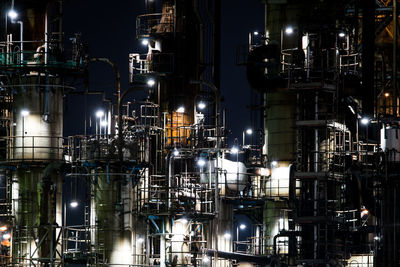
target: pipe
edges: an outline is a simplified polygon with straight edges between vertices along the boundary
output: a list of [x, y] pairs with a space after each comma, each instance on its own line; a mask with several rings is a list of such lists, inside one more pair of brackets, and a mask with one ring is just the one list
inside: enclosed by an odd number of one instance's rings
[[[314, 147], [315, 151], [314, 158], [314, 172], [318, 173], [319, 169], [319, 141], [318, 128], [315, 128], [314, 133]], [[314, 189], [313, 187], [314, 193], [313, 214], [314, 216], [318, 216], [318, 181], [316, 178], [314, 181]], [[314, 259], [317, 259], [318, 255], [318, 226], [315, 224], [313, 228], [314, 242]], [[315, 104], [314, 108], [315, 114], [315, 120], [317, 121], [319, 116], [318, 115], [318, 108], [319, 110], [318, 101], [318, 91], [315, 96]]]
[[118, 132], [119, 130], [118, 137], [118, 156], [120, 161], [123, 161], [122, 148], [123, 141], [122, 130], [122, 123], [121, 108], [122, 102], [128, 94], [132, 92], [138, 90], [143, 89], [146, 87], [134, 86], [123, 92], [121, 96], [120, 93], [120, 89], [117, 90], [119, 90], [118, 95], [117, 109], [118, 123]]
[[166, 267], [166, 237], [165, 232], [166, 234], [165, 224], [165, 220], [167, 220], [167, 218], [163, 218], [165, 219], [162, 222], [162, 233], [160, 237], [160, 267]]
[[48, 62], [48, 12], [50, 5], [48, 5], [46, 9], [45, 18], [45, 37], [44, 35], [45, 39], [45, 51], [44, 60], [46, 66]]
[[392, 81], [393, 83], [393, 116], [397, 118], [397, 109], [398, 111], [397, 102], [398, 97], [397, 80], [397, 50], [398, 46], [397, 42], [398, 34], [397, 35], [398, 30], [398, 26], [397, 15], [398, 17], [397, 10], [397, 1], [393, 1], [393, 67], [392, 65], [393, 73]]
[[87, 105], [87, 95], [102, 95], [102, 101], [108, 103], [107, 122], [107, 130], [108, 130], [107, 134], [111, 136], [111, 131], [112, 133], [114, 128], [115, 129], [114, 123], [111, 122], [112, 110], [112, 100], [107, 98], [105, 92], [103, 91], [93, 91], [89, 92], [89, 88], [87, 84], [85, 87], [86, 87], [85, 91], [73, 91], [68, 94], [75, 95], [84, 95], [85, 97], [85, 109], [84, 114], [85, 112], [84, 132], [84, 136], [87, 136], [87, 113], [86, 109]]
[[280, 237], [287, 237], [291, 238], [293, 237], [300, 236], [301, 234], [301, 232], [297, 231], [291, 231], [281, 230], [279, 234], [275, 235], [273, 239], [273, 255], [277, 255], [277, 239]]
[[23, 22], [21, 21], [17, 21], [18, 24], [20, 24], [20, 54], [21, 52], [20, 58], [21, 62], [20, 63], [22, 66], [23, 62], [23, 58], [24, 60], [23, 53], [23, 49], [24, 51], [23, 44]]
[[118, 137], [118, 156], [120, 161], [124, 160], [123, 159], [122, 150], [122, 140], [123, 142], [122, 135], [122, 120], [120, 114], [121, 116], [121, 97], [120, 78], [120, 74], [119, 70], [117, 66], [114, 62], [107, 58], [92, 58], [88, 60], [90, 61], [88, 62], [101, 62], [109, 64], [113, 69], [115, 73], [116, 88], [117, 102], [118, 125], [118, 132], [119, 130]]
[[171, 177], [173, 177], [172, 164], [173, 158], [171, 152], [172, 154], [172, 150], [169, 150], [167, 155], [165, 159], [166, 160], [165, 165], [167, 167], [166, 172], [166, 176], [168, 184], [167, 193], [168, 199], [167, 210], [170, 211], [172, 207], [171, 199], [171, 195], [170, 190], [172, 186], [171, 181]]
[[211, 249], [207, 249], [209, 250], [206, 250], [206, 254], [211, 257], [212, 257], [216, 254], [220, 257], [226, 259], [230, 259], [235, 260], [238, 262], [247, 262], [252, 263], [259, 264], [262, 266], [268, 266], [272, 263], [276, 263], [276, 261], [275, 257], [271, 256], [265, 256], [251, 255], [238, 253], [230, 252], [219, 251]]
[[215, 97], [215, 122], [217, 138], [217, 142], [216, 147], [219, 148], [220, 146], [220, 140], [219, 125], [219, 121], [220, 97], [220, 93], [218, 88], [212, 83], [208, 81], [200, 80], [190, 80], [190, 84], [196, 84], [206, 86], [212, 89], [214, 93]]
[[49, 78], [49, 74], [50, 73], [46, 72], [46, 82], [45, 91], [43, 97], [43, 105], [44, 105], [43, 109], [43, 113], [42, 120], [45, 122], [49, 122], [50, 110], [49, 95], [50, 91], [49, 86], [50, 83]]

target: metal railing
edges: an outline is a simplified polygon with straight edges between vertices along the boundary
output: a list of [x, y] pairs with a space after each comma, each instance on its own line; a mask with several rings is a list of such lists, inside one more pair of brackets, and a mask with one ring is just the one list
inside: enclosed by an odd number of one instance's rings
[[352, 267], [373, 267], [374, 265], [374, 255], [372, 254], [353, 254], [347, 262], [347, 266]]
[[[30, 41], [13, 41], [9, 42], [0, 42], [0, 67], [31, 67], [62, 68], [75, 69], [79, 67], [83, 64], [83, 53], [78, 49], [66, 50], [60, 48], [58, 42]], [[21, 50], [21, 44], [22, 44], [25, 49]]]
[[152, 35], [157, 34], [171, 33], [175, 32], [175, 17], [173, 12], [171, 13], [160, 13], [146, 14], [138, 16], [136, 20], [136, 32], [138, 38], [144, 37], [148, 37]]
[[129, 55], [130, 65], [130, 71], [131, 75], [139, 74], [143, 74], [154, 73], [163, 74], [172, 73], [174, 70], [174, 55], [171, 53], [157, 53], [154, 51], [150, 54], [140, 54], [134, 53]]
[[180, 146], [196, 146], [197, 148], [208, 147], [214, 147], [216, 141], [218, 137], [217, 133], [219, 132], [222, 139], [223, 135], [223, 129], [217, 130], [215, 126], [211, 125], [207, 125], [195, 124], [197, 125], [185, 126], [165, 126], [165, 144], [171, 146], [179, 145]]
[[117, 158], [117, 139], [111, 136], [107, 135], [90, 135], [86, 136], [76, 136], [68, 137], [66, 160], [70, 162], [90, 160], [97, 160], [111, 158]]
[[[302, 58], [302, 51], [297, 48], [291, 48], [281, 50], [281, 73], [288, 81], [288, 88], [298, 87], [302, 84], [307, 84], [307, 86], [318, 87], [332, 87], [335, 83], [335, 73], [339, 72], [339, 67], [336, 61], [338, 61], [337, 52], [336, 48], [327, 49], [323, 51], [319, 58], [311, 57]], [[322, 62], [322, 65], [314, 64], [316, 62]]]
[[339, 57], [339, 65], [340, 71], [341, 73], [352, 74], [357, 74], [357, 69], [359, 65], [360, 59], [359, 60], [360, 55], [357, 53], [353, 53], [355, 54], [351, 54], [341, 55]]
[[214, 215], [215, 209], [215, 204], [214, 200], [215, 192], [215, 184], [200, 183], [199, 173], [181, 173], [180, 175], [176, 175], [169, 185], [168, 181], [164, 175], [152, 175], [142, 181], [136, 189], [134, 202], [137, 205], [133, 207], [133, 211], [138, 214], [168, 214], [169, 212], [201, 215], [210, 216]]
[[148, 102], [150, 103], [143, 103], [140, 107], [140, 125], [146, 126], [149, 127], [158, 127], [160, 124], [160, 118], [159, 105], [152, 103]]
[[[40, 266], [45, 262], [53, 266], [60, 266], [63, 261], [62, 256], [63, 246], [62, 238], [63, 228], [55, 225], [50, 225], [48, 226], [42, 226], [20, 227], [14, 228], [11, 236], [12, 248], [13, 253], [9, 263], [1, 266]], [[50, 242], [49, 236], [53, 236], [54, 239]], [[42, 253], [39, 253], [42, 249]]]
[[31, 161], [54, 160], [62, 160], [64, 151], [63, 142], [63, 137], [39, 136], [11, 136], [9, 137], [2, 137], [3, 140], [6, 140], [6, 147], [0, 148], [1, 149], [6, 150], [6, 161]]
[[102, 251], [99, 251], [96, 246], [92, 246], [91, 241], [91, 234], [95, 232], [95, 226], [85, 226], [79, 225], [81, 226], [67, 226], [63, 228], [63, 239], [62, 237], [63, 257], [64, 261], [74, 261], [78, 260], [87, 259], [87, 255], [92, 252], [95, 256], [98, 252], [100, 255]]

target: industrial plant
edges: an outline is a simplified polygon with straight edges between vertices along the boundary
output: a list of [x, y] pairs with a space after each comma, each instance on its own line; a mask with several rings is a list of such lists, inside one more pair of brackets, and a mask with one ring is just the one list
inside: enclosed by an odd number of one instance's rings
[[[226, 121], [230, 110], [222, 108], [221, 77], [221, 15], [227, 2], [216, 0], [144, 0], [144, 10], [136, 19], [136, 29], [130, 29], [143, 49], [126, 55], [127, 65], [117, 65], [112, 58], [92, 56], [81, 35], [65, 36], [63, 29], [64, 12], [62, 0], [3, 0], [0, 6], [0, 266], [27, 266], [206, 267], [254, 266], [321, 267], [375, 267], [400, 266], [400, 120], [400, 92], [398, 86], [398, 49], [399, 33], [397, 0], [252, 0], [265, 9], [265, 24], [248, 31], [248, 44], [237, 44], [236, 64], [246, 75], [254, 97], [249, 105], [253, 120], [236, 122], [244, 125], [242, 136], [231, 137]], [[85, 103], [96, 101], [101, 108], [95, 111], [76, 106], [83, 113], [75, 121], [84, 130], [65, 136], [65, 99], [69, 96], [84, 99]], [[110, 67], [113, 93], [94, 90], [88, 80], [89, 66], [100, 64]], [[129, 69], [129, 88], [121, 88], [121, 68]], [[69, 209], [81, 208], [84, 214], [71, 223]]]

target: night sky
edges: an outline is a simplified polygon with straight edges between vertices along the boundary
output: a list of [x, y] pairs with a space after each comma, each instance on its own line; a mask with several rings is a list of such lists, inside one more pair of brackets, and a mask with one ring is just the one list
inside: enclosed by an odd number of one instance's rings
[[[129, 87], [128, 78], [128, 54], [134, 52], [146, 53], [145, 49], [135, 37], [136, 17], [145, 11], [144, 0], [127, 1], [123, 0], [115, 1], [83, 0], [66, 0], [64, 11], [64, 31], [67, 36], [77, 32], [82, 33], [82, 38], [89, 46], [89, 52], [92, 57], [107, 57], [114, 61], [119, 67], [121, 75], [121, 85], [122, 91]], [[247, 43], [248, 32], [256, 30], [262, 31], [264, 23], [264, 6], [257, 0], [231, 0], [222, 0], [222, 13], [221, 84], [221, 91], [225, 100], [223, 105], [227, 110], [227, 127], [233, 131], [229, 137], [231, 142], [236, 137], [241, 140], [242, 131], [250, 125], [250, 113], [247, 107], [250, 103], [250, 88], [246, 79], [245, 67], [236, 66], [235, 60], [236, 50], [239, 45]], [[114, 76], [112, 70], [107, 64], [95, 63], [90, 66], [90, 90], [105, 90], [109, 98], [113, 97], [114, 88]], [[83, 132], [83, 123], [77, 123], [77, 119], [84, 111], [82, 97], [78, 98], [69, 96], [66, 104], [65, 129], [65, 136]], [[93, 97], [88, 102], [88, 113], [94, 114], [95, 110], [100, 107], [100, 98]]]

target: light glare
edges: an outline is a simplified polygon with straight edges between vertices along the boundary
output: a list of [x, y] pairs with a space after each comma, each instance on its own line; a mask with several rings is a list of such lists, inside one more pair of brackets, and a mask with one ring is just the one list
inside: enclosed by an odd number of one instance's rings
[[6, 234], [4, 234], [3, 237], [4, 240], [9, 239], [10, 239], [11, 235], [8, 233]]
[[369, 121], [371, 121], [367, 118], [362, 118], [361, 121], [362, 124], [365, 125], [369, 124]]
[[19, 16], [18, 15], [15, 10], [11, 10], [8, 12], [8, 16], [12, 19], [14, 20], [15, 19]]
[[348, 107], [353, 114], [355, 115], [356, 114], [352, 106], [348, 105]]
[[154, 79], [150, 79], [147, 81], [147, 85], [151, 87], [155, 85], [155, 83], [156, 83]]
[[182, 107], [180, 107], [175, 111], [178, 113], [184, 113], [185, 112], [185, 108], [181, 106]]
[[251, 130], [250, 128], [246, 130], [246, 134], [251, 135], [253, 133], [252, 128]]
[[29, 110], [24, 109], [22, 110], [21, 111], [21, 115], [24, 117], [28, 116], [30, 114]]
[[143, 39], [142, 41], [142, 45], [147, 46], [149, 42], [148, 39]]
[[231, 235], [230, 233], [225, 233], [224, 236], [225, 239], [230, 239]]
[[99, 109], [96, 113], [96, 117], [99, 118], [103, 117], [104, 115], [104, 111], [100, 110]]
[[206, 106], [207, 105], [203, 102], [201, 102], [198, 104], [198, 108], [201, 110], [203, 110]]
[[242, 230], [246, 229], [246, 225], [244, 224], [242, 224], [238, 227]]
[[293, 29], [291, 26], [289, 26], [285, 29], [285, 33], [289, 35], [293, 33], [294, 30]]
[[204, 159], [200, 159], [197, 161], [197, 165], [201, 167], [205, 166], [206, 162]]
[[71, 202], [70, 205], [72, 208], [76, 208], [78, 206], [78, 202], [74, 200], [74, 201]]
[[239, 149], [235, 146], [231, 148], [230, 152], [233, 154], [237, 154], [239, 151]]

